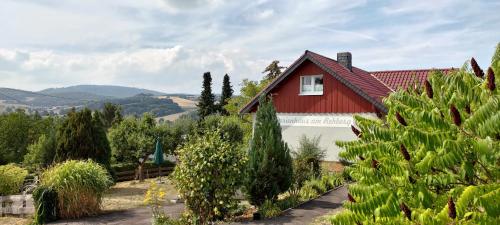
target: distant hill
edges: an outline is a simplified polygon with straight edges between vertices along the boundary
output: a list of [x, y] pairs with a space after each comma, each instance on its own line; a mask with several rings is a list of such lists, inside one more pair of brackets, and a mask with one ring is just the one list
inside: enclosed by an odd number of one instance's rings
[[95, 95], [111, 97], [116, 98], [124, 98], [131, 97], [135, 96], [139, 94], [148, 94], [156, 96], [165, 95], [167, 94], [161, 92], [145, 89], [129, 87], [108, 85], [78, 85], [76, 86], [72, 86], [60, 88], [51, 88], [40, 91], [38, 93], [54, 95], [54, 94], [77, 93], [90, 93]]
[[[190, 110], [195, 103], [188, 99], [196, 99], [197, 95], [179, 94], [164, 94], [160, 92], [143, 89], [114, 86], [83, 85], [64, 88], [47, 89], [39, 92], [34, 92], [9, 88], [0, 88], [0, 113], [11, 112], [16, 109], [24, 109], [30, 112], [39, 111], [42, 115], [53, 114], [65, 114], [70, 111], [73, 107], [80, 109], [84, 107], [88, 107], [92, 109], [102, 109], [104, 103], [109, 102], [120, 105], [124, 115], [141, 115], [146, 112], [150, 112], [156, 117], [161, 117]], [[142, 91], [147, 93], [141, 93], [128, 97], [116, 97], [119, 96], [125, 96]], [[98, 94], [89, 92], [95, 90]]]
[[5, 88], [0, 88], [0, 101], [6, 104], [11, 104], [24, 105], [34, 107], [42, 107], [65, 106], [71, 106], [84, 104], [89, 101], [100, 101], [113, 98], [109, 97], [97, 95], [91, 93], [81, 92], [54, 93], [52, 94], [27, 91], [17, 89]]
[[148, 112], [152, 114], [156, 117], [162, 117], [167, 115], [179, 113], [185, 111], [179, 105], [169, 98], [157, 98], [150, 94], [139, 94], [132, 97], [116, 99], [112, 99], [98, 102], [93, 102], [86, 105], [88, 107], [93, 110], [98, 109], [98, 110], [102, 109], [105, 103], [108, 102], [115, 104], [120, 105], [122, 109], [122, 113], [125, 115], [132, 115], [139, 116], [144, 113]]

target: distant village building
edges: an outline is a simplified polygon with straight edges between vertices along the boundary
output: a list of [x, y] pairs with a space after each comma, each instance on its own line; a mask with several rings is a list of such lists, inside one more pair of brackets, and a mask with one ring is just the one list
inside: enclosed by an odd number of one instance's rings
[[[258, 106], [258, 96], [264, 94], [272, 97], [281, 124], [283, 137], [292, 149], [296, 149], [301, 136], [305, 135], [309, 137], [321, 136], [320, 145], [327, 150], [326, 161], [339, 162], [338, 154], [340, 150], [334, 143], [338, 140], [346, 141], [357, 139], [350, 127], [354, 124], [353, 115], [357, 114], [367, 117], [376, 117], [387, 112], [387, 108], [383, 104], [382, 99], [399, 88], [406, 88], [415, 83], [423, 83], [433, 69], [385, 71], [368, 72], [352, 65], [352, 54], [348, 52], [337, 53], [337, 60], [332, 59], [310, 51], [305, 51], [305, 53], [291, 65], [278, 77], [272, 82], [255, 98], [240, 110], [240, 113], [255, 113]], [[452, 68], [446, 69], [435, 69], [448, 73]]]

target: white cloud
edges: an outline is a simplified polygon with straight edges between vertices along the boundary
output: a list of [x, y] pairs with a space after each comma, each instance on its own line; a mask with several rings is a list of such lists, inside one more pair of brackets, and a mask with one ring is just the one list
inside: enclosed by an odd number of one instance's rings
[[497, 12], [500, 3], [488, 1], [384, 1], [349, 0], [273, 1], [263, 0], [253, 1], [197, 0], [190, 1], [172, 0], [153, 0], [149, 1], [119, 0], [102, 1], [98, 0], [79, 1], [73, 0], [61, 2], [56, 0], [32, 1], [6, 1], [0, 7], [0, 70], [0, 85], [33, 90], [56, 86], [65, 86], [83, 83], [129, 85], [169, 92], [200, 92], [202, 72], [211, 71], [214, 78], [214, 90], [218, 92], [223, 73], [230, 73], [234, 87], [244, 78], [260, 79], [265, 65], [276, 58], [286, 66], [308, 49], [332, 57], [339, 51], [352, 51], [355, 65], [368, 70], [458, 66], [471, 56], [475, 56], [482, 65], [487, 63], [500, 34], [500, 16]]

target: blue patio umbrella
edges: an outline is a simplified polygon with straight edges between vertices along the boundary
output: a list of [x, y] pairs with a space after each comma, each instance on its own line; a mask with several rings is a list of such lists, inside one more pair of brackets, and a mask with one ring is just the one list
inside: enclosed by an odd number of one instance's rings
[[156, 148], [154, 154], [154, 163], [159, 166], [164, 163], [164, 161], [162, 145], [159, 138], [158, 137], [156, 144]]
[[161, 183], [161, 166], [164, 162], [163, 151], [161, 143], [159, 138], [157, 138], [156, 147], [154, 154], [154, 162], [158, 167], [158, 175]]

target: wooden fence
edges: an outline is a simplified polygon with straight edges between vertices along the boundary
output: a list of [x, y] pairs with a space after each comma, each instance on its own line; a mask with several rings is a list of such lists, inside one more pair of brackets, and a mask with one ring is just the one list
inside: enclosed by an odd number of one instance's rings
[[[116, 172], [117, 181], [127, 181], [134, 180], [136, 177], [136, 170], [128, 170], [130, 171], [126, 171]], [[148, 178], [154, 178], [159, 176], [159, 169], [157, 168], [144, 168], [143, 171], [143, 178], [147, 179]], [[160, 170], [161, 176], [166, 176], [170, 174], [174, 169], [174, 167], [161, 167]]]

